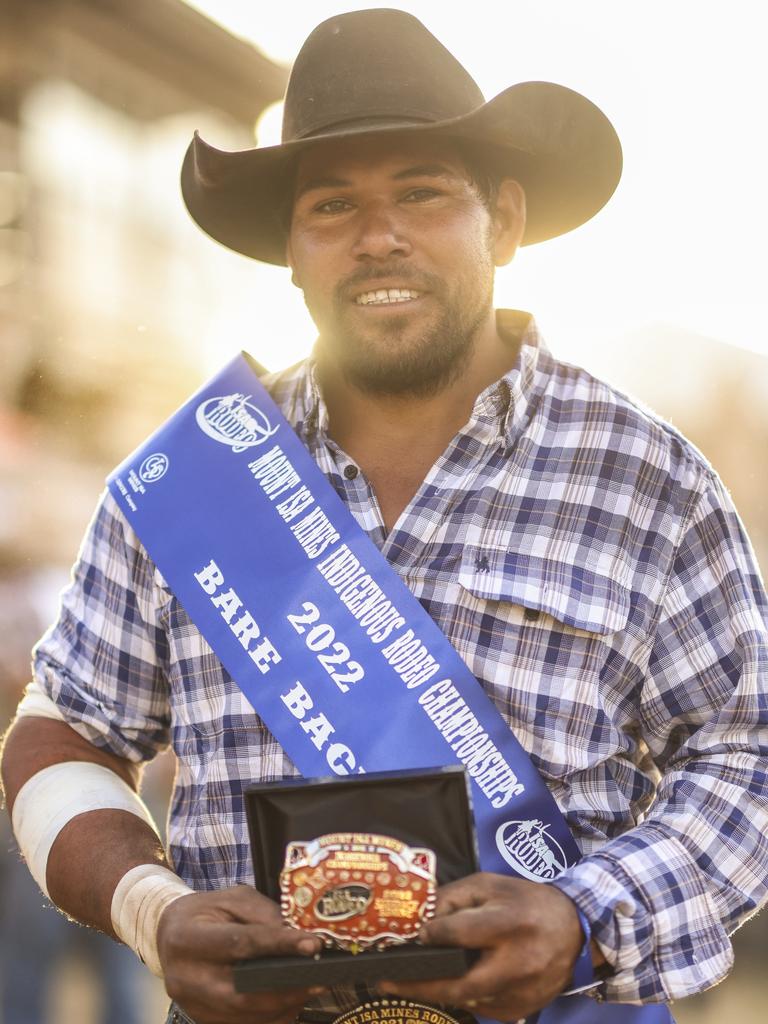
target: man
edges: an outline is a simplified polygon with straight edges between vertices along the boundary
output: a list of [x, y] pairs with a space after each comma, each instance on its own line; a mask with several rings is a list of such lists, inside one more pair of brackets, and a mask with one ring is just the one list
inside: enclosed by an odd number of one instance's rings
[[[493, 268], [511, 261], [518, 246], [551, 237], [584, 222], [606, 202], [618, 181], [621, 154], [611, 126], [594, 106], [568, 90], [541, 82], [513, 87], [486, 105], [468, 74], [413, 17], [384, 9], [344, 15], [318, 26], [297, 58], [288, 92], [282, 146], [238, 154], [221, 154], [196, 138], [182, 173], [186, 204], [201, 227], [236, 251], [289, 266], [320, 331], [312, 361], [266, 379], [272, 396], [358, 522], [450, 640], [530, 755], [585, 854], [550, 885], [484, 872], [444, 887], [423, 942], [479, 948], [482, 956], [462, 979], [382, 985], [383, 992], [510, 1020], [535, 1013], [569, 986], [588, 922], [604, 997], [617, 1002], [660, 1002], [702, 990], [725, 976], [732, 960], [728, 934], [760, 905], [766, 895], [766, 599], [748, 542], [716, 474], [685, 439], [582, 371], [553, 359], [527, 314], [492, 310]], [[315, 996], [309, 1019], [329, 1020], [360, 997], [318, 989], [235, 995], [230, 965], [244, 956], [317, 953], [319, 938], [284, 926], [277, 907], [243, 884], [252, 881], [242, 786], [296, 771], [203, 640], [109, 495], [90, 529], [60, 620], [36, 650], [36, 677], [6, 742], [3, 769], [9, 808], [32, 871], [62, 910], [130, 944], [161, 974], [178, 1006], [171, 1020], [289, 1022]], [[142, 763], [171, 741], [179, 764], [169, 829], [170, 866], [136, 793]]]

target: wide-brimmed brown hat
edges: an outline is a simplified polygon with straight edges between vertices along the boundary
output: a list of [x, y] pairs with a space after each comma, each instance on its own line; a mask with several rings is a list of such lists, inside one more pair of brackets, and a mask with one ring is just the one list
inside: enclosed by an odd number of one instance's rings
[[261, 261], [285, 266], [286, 206], [290, 199], [296, 158], [307, 148], [329, 140], [392, 133], [437, 136], [455, 140], [498, 176], [516, 178], [526, 190], [528, 218], [523, 244], [539, 242], [567, 232], [591, 218], [609, 200], [619, 181], [622, 164], [621, 146], [609, 120], [594, 104], [575, 91], [546, 81], [515, 84], [488, 102], [464, 67], [414, 16], [394, 9], [373, 9], [338, 15], [320, 24], [308, 37], [294, 63], [286, 92], [281, 145], [234, 152], [220, 151], [196, 134], [185, 156], [181, 178], [183, 195], [190, 214], [204, 231], [229, 248]]

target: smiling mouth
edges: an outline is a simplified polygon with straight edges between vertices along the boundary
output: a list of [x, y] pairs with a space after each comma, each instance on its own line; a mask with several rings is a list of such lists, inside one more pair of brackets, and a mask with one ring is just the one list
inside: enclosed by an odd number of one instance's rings
[[354, 300], [356, 305], [384, 305], [399, 304], [411, 301], [420, 297], [422, 293], [413, 289], [401, 288], [389, 288], [367, 291], [360, 294]]

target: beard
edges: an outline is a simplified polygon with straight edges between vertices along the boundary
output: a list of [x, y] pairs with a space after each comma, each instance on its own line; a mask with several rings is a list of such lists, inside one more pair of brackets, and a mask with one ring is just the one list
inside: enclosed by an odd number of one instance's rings
[[[375, 270], [363, 268], [340, 284], [334, 294], [332, 324], [317, 323], [321, 335], [316, 351], [320, 363], [334, 367], [349, 384], [370, 395], [427, 397], [438, 393], [461, 377], [469, 364], [473, 353], [477, 331], [492, 310], [493, 294], [493, 272], [486, 276], [478, 274], [473, 282], [461, 281], [453, 295], [448, 295], [443, 280], [433, 275], [417, 274], [407, 264]], [[400, 316], [395, 313], [363, 330], [353, 323], [355, 309], [349, 305], [361, 286], [374, 289], [377, 280], [395, 278], [416, 290], [428, 293], [430, 301], [438, 307], [438, 314], [419, 332], [414, 326], [413, 318], [405, 312]]]

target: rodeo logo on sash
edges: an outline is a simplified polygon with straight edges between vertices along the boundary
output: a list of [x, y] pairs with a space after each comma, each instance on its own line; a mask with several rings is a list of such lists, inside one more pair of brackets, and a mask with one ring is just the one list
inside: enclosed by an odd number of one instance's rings
[[496, 831], [496, 842], [500, 853], [509, 864], [518, 874], [532, 881], [551, 881], [563, 872], [568, 865], [563, 849], [541, 820], [529, 819], [522, 821], [510, 821], [501, 825]]
[[251, 447], [264, 443], [278, 429], [272, 427], [264, 413], [254, 405], [248, 403], [251, 396], [237, 393], [226, 396], [210, 398], [199, 405], [196, 411], [196, 421], [206, 435], [219, 442], [231, 446], [233, 453], [240, 453]]

